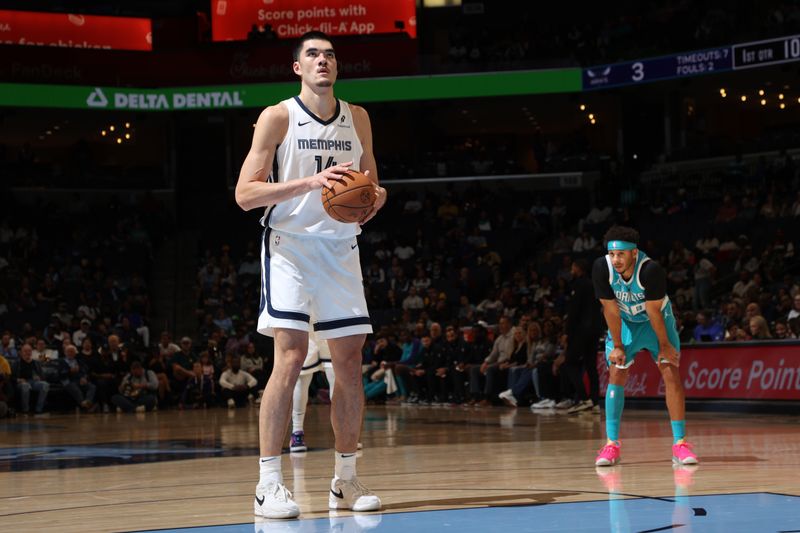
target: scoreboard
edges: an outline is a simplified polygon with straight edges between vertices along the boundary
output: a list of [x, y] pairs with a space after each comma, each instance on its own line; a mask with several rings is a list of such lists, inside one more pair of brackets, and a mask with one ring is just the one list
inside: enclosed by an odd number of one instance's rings
[[665, 56], [591, 67], [583, 69], [583, 90], [591, 90], [632, 85], [677, 78], [682, 78], [749, 68], [761, 67], [796, 61], [800, 61], [800, 35], [795, 35], [767, 40], [675, 54]]

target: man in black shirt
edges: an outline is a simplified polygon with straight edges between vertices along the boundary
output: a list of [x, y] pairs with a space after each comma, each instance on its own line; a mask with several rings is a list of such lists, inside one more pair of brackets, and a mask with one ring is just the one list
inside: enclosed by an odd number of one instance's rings
[[[565, 371], [574, 389], [574, 404], [567, 412], [572, 413], [595, 408], [599, 414], [599, 383], [597, 367], [597, 349], [598, 339], [601, 332], [601, 309], [595, 296], [592, 282], [587, 276], [589, 268], [585, 260], [579, 259], [571, 263], [571, 273], [573, 278], [571, 295], [567, 307], [566, 331], [567, 335], [566, 362]], [[589, 376], [590, 392], [588, 399], [583, 380], [584, 369]]]

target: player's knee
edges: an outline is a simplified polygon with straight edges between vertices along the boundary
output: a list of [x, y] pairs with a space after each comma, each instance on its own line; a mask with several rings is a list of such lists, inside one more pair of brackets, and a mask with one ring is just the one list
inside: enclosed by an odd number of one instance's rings
[[296, 349], [290, 349], [288, 350], [284, 350], [281, 354], [276, 353], [274, 371], [282, 372], [298, 376], [301, 370], [306, 356], [306, 352]]

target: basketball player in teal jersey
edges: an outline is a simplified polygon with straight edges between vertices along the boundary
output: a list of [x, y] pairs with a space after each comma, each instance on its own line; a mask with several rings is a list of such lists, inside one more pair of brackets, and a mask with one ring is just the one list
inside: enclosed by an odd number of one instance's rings
[[598, 452], [596, 466], [612, 466], [620, 461], [619, 429], [624, 403], [624, 387], [637, 353], [647, 350], [659, 368], [665, 383], [667, 408], [670, 416], [674, 442], [672, 447], [673, 463], [682, 465], [698, 463], [698, 459], [685, 439], [685, 398], [679, 370], [680, 354], [680, 343], [671, 304], [666, 292], [666, 274], [662, 267], [638, 249], [639, 235], [635, 229], [618, 226], [609, 229], [604, 238], [609, 253], [595, 261], [592, 274], [596, 295], [600, 300], [608, 327], [605, 352], [609, 371], [609, 384], [605, 396], [607, 444]]
[[[301, 81], [300, 94], [263, 110], [256, 124], [251, 148], [243, 164], [236, 190], [236, 202], [244, 209], [265, 208], [263, 222], [261, 304], [257, 332], [275, 337], [275, 366], [261, 401], [259, 417], [260, 477], [255, 491], [254, 514], [268, 518], [294, 518], [301, 512], [282, 479], [281, 451], [289, 420], [292, 394], [308, 350], [309, 331], [314, 331], [318, 339], [327, 340], [336, 377], [336, 393], [332, 401], [331, 420], [335, 437], [335, 469], [328, 496], [329, 508], [371, 512], [380, 508], [380, 499], [360, 483], [356, 476], [356, 453], [363, 413], [364, 395], [361, 380], [361, 349], [372, 328], [364, 294], [357, 238], [361, 224], [337, 222], [323, 210], [320, 188], [330, 187], [350, 169], [361, 170], [375, 181], [376, 200], [373, 211], [363, 222], [368, 221], [386, 202], [386, 190], [377, 184], [377, 166], [372, 149], [372, 131], [366, 110], [335, 98], [333, 88], [337, 75], [337, 59], [331, 40], [320, 31], [303, 34], [295, 47], [292, 68]], [[275, 161], [278, 170], [269, 175]]]

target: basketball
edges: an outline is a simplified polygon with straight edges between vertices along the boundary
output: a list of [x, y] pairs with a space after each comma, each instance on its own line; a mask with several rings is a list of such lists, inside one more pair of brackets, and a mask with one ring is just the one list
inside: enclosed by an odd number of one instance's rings
[[376, 199], [375, 184], [367, 175], [355, 170], [350, 170], [343, 175], [341, 180], [334, 181], [331, 188], [322, 187], [322, 204], [327, 214], [337, 221], [345, 223], [354, 223], [362, 221], [371, 212]]

